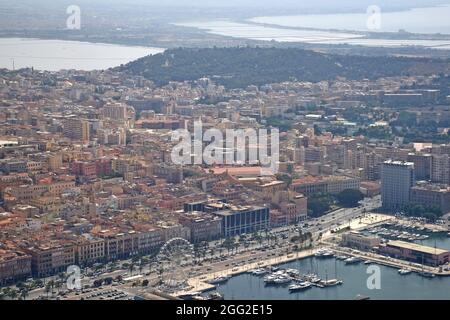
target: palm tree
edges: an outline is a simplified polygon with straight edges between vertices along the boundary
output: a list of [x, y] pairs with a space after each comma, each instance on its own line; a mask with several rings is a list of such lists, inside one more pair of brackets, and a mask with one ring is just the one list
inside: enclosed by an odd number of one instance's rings
[[162, 283], [162, 279], [164, 271], [164, 269], [162, 265], [161, 264], [158, 268], [158, 274], [160, 282], [161, 283]]
[[140, 261], [139, 268], [139, 274], [142, 274], [144, 268], [144, 264], [141, 262]]
[[58, 290], [59, 292], [59, 290], [67, 280], [66, 274], [64, 273], [60, 273], [58, 274], [59, 280], [57, 283], [59, 285], [57, 286]]
[[63, 282], [60, 280], [59, 280], [55, 282], [55, 286], [58, 292], [59, 292], [61, 287], [62, 287]]
[[49, 292], [51, 291], [51, 287], [50, 283], [47, 283], [46, 287], [45, 285], [45, 291], [48, 299]]
[[233, 244], [236, 254], [238, 252], [239, 244], [238, 242], [234, 242], [234, 244]]
[[263, 238], [258, 232], [256, 240], [258, 241], [260, 247], [262, 247], [263, 239]]
[[24, 287], [20, 292], [20, 297], [22, 300], [26, 300], [26, 299], [28, 295], [28, 288]]
[[230, 251], [233, 247], [233, 240], [232, 242], [231, 238], [227, 237], [224, 241], [222, 245], [223, 247], [227, 249], [228, 253], [229, 256], [230, 252]]
[[18, 294], [17, 290], [14, 289], [10, 289], [9, 294], [8, 294], [11, 299], [14, 300], [17, 298]]
[[131, 275], [132, 277], [133, 273], [135, 267], [134, 262], [131, 262], [129, 266], [130, 275]]

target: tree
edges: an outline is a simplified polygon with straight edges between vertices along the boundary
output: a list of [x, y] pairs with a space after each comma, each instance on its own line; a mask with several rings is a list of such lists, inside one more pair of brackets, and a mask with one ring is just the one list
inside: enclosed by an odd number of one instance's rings
[[352, 207], [356, 207], [358, 206], [358, 202], [362, 200], [364, 197], [362, 193], [358, 190], [354, 189], [346, 189], [339, 193], [337, 196], [338, 201], [342, 206], [350, 208]]
[[231, 253], [229, 252], [233, 249], [234, 245], [234, 241], [231, 238], [227, 237], [223, 243], [222, 246], [226, 249], [227, 249], [229, 255]]
[[13, 289], [12, 288], [9, 292], [9, 297], [13, 300], [17, 298], [18, 294], [17, 290]]
[[28, 296], [28, 288], [25, 287], [21, 289], [20, 292], [20, 297], [22, 300], [26, 300], [26, 299]]
[[129, 268], [130, 274], [132, 277], [133, 273], [135, 266], [133, 261], [131, 264], [130, 262]]
[[318, 193], [320, 194], [315, 194], [311, 195], [308, 199], [308, 203], [307, 204], [309, 212], [309, 215], [313, 217], [319, 217], [321, 216], [330, 210], [331, 206], [333, 203], [333, 198], [328, 194], [322, 193]]
[[45, 287], [45, 292], [47, 296], [48, 299], [49, 292], [51, 291], [51, 284], [49, 283], [47, 283]]

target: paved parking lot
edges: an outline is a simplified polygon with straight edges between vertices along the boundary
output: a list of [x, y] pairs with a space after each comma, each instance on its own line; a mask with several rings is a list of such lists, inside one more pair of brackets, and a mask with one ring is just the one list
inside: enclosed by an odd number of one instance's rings
[[133, 295], [132, 295], [119, 289], [104, 289], [95, 288], [91, 289], [87, 289], [77, 292], [68, 294], [60, 300], [127, 300], [134, 299]]

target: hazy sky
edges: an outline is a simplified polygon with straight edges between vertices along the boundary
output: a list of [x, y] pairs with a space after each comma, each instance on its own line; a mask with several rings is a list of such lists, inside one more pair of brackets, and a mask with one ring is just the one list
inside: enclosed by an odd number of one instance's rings
[[[301, 0], [13, 0], [14, 4], [26, 3], [35, 6], [39, 6], [39, 4], [50, 3], [55, 4], [59, 3], [66, 4], [103, 4], [108, 6], [112, 6], [116, 3], [130, 5], [135, 4], [153, 6], [184, 6], [191, 7], [195, 6], [208, 7], [279, 7], [314, 8], [322, 8], [326, 9], [335, 8], [361, 8], [370, 5], [377, 5], [384, 8], [404, 6], [431, 6], [437, 4], [450, 3], [450, 0], [311, 0], [307, 1]], [[11, 0], [0, 0], [1, 7], [7, 7], [9, 2], [11, 5]]]

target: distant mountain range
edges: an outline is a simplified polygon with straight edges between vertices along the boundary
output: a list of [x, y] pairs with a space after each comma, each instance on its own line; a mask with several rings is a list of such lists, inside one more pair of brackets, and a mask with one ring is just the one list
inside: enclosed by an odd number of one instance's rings
[[211, 77], [218, 83], [230, 88], [245, 87], [252, 84], [259, 85], [294, 80], [315, 82], [325, 80], [332, 80], [338, 77], [344, 77], [348, 79], [374, 79], [382, 77], [409, 75], [448, 74], [450, 70], [450, 60], [423, 58], [391, 57], [387, 56], [373, 57], [346, 55], [333, 55], [295, 48], [282, 49], [278, 48], [259, 48], [242, 47], [238, 48], [207, 48], [203, 49], [183, 48], [167, 50], [163, 53], [145, 57], [116, 68], [116, 70], [143, 76], [159, 85], [163, 85], [171, 81], [192, 81], [204, 77]]

